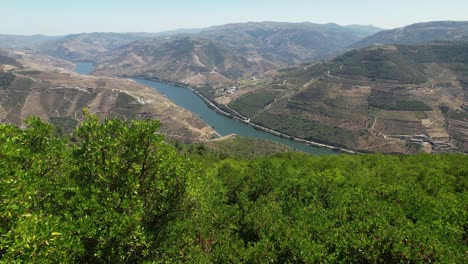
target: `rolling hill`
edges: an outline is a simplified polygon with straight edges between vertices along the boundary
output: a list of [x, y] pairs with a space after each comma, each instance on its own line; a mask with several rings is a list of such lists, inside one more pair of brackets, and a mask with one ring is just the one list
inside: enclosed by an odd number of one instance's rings
[[262, 72], [275, 66], [273, 64], [261, 59], [248, 58], [238, 55], [231, 49], [219, 43], [210, 40], [191, 37], [168, 37], [163, 39], [158, 39], [137, 41], [118, 49], [109, 52], [103, 57], [97, 60], [97, 64], [94, 71], [98, 75], [141, 76], [148, 78], [160, 78], [166, 80], [184, 82], [192, 84], [223, 83], [249, 76], [255, 72]]
[[60, 58], [73, 61], [94, 61], [96, 57], [108, 51], [130, 43], [136, 40], [143, 39], [154, 35], [151, 34], [124, 33], [84, 33], [80, 34], [73, 34], [51, 41], [44, 42], [32, 47], [36, 50], [49, 55]]
[[412, 135], [423, 134], [437, 141], [449, 142], [452, 147], [468, 151], [468, 79], [468, 42], [448, 43], [448, 42], [417, 46], [390, 45], [370, 47], [358, 50], [352, 50], [330, 61], [305, 66], [280, 69], [276, 74], [257, 80], [247, 80], [241, 81], [240, 89], [232, 94], [218, 93], [217, 102], [231, 108], [252, 121], [297, 137], [339, 145], [362, 151], [400, 152], [405, 153], [430, 149], [427, 145], [416, 145], [409, 143]]
[[210, 139], [215, 132], [202, 121], [191, 113], [177, 106], [165, 97], [155, 92], [154, 90], [129, 80], [105, 77], [85, 76], [76, 74], [71, 71], [74, 67], [73, 63], [31, 52], [10, 52], [2, 52], [0, 59], [0, 122], [22, 126], [24, 119], [28, 116], [37, 116], [44, 120], [56, 124], [68, 132], [83, 120], [82, 108], [87, 107], [90, 113], [94, 114], [101, 119], [114, 117], [125, 120], [140, 119], [159, 119], [163, 125], [161, 131], [170, 138], [188, 142]]
[[450, 21], [433, 21], [435, 22], [418, 23], [395, 29], [381, 31], [350, 46], [357, 49], [374, 45], [391, 44], [416, 45], [417, 44], [426, 44], [437, 41], [455, 41], [468, 40], [468, 22]]
[[375, 28], [377, 27], [356, 25], [348, 26], [341, 26], [333, 23], [327, 24], [301, 23], [267, 22], [249, 22], [210, 27], [200, 32], [199, 36], [214, 40], [229, 46], [246, 55], [256, 55], [271, 61], [283, 64], [294, 64], [305, 63], [330, 56], [341, 52], [348, 46], [383, 29]]
[[215, 86], [221, 84], [233, 83], [242, 78], [259, 75], [269, 70], [293, 64], [308, 62], [327, 57], [342, 51], [347, 46], [379, 30], [370, 26], [341, 26], [334, 24], [290, 23], [266, 22], [257, 23], [247, 23], [231, 24], [213, 27], [201, 30], [195, 34], [179, 34], [174, 36], [140, 40], [110, 51], [97, 58], [96, 74], [128, 76], [142, 76], [186, 83], [193, 85], [208, 84]]

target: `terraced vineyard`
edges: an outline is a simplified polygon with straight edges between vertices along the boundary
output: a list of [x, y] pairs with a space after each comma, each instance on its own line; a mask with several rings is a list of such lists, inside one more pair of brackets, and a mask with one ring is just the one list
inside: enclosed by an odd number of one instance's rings
[[[214, 131], [196, 116], [189, 112], [177, 106], [166, 98], [149, 88], [129, 80], [105, 77], [85, 76], [76, 74], [67, 69], [50, 64], [40, 64], [45, 61], [54, 61], [50, 57], [33, 54], [10, 54], [4, 61], [11, 64], [3, 64], [8, 70], [0, 71], [0, 122], [24, 126], [24, 119], [29, 116], [37, 116], [56, 125], [64, 131], [71, 132], [73, 128], [83, 120], [83, 108], [87, 108], [89, 112], [101, 119], [108, 118], [117, 118], [122, 120], [147, 119], [158, 119], [163, 123], [162, 132], [172, 139], [188, 142], [210, 139], [214, 135]], [[68, 63], [60, 60], [59, 64], [69, 65]]]
[[[227, 103], [231, 108], [250, 117], [252, 121], [297, 137], [329, 143], [363, 151], [376, 151], [405, 153], [419, 151], [451, 151], [458, 150], [467, 151], [467, 95], [468, 43], [455, 43], [441, 42], [428, 45], [416, 46], [379, 46], [351, 51], [331, 61], [280, 70], [274, 74], [255, 81], [241, 83], [238, 97]], [[429, 140], [415, 146], [410, 139], [415, 135], [425, 134]], [[432, 150], [428, 143], [433, 141], [445, 143], [443, 150], [434, 144]], [[252, 103], [251, 97], [261, 98], [256, 105]]]

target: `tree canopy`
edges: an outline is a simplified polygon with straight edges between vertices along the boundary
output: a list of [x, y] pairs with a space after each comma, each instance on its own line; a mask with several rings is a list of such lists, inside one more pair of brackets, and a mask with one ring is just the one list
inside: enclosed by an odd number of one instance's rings
[[162, 238], [161, 231], [180, 208], [186, 189], [186, 181], [192, 170], [191, 164], [178, 155], [174, 149], [163, 142], [163, 137], [156, 133], [161, 125], [156, 121], [134, 121], [127, 123], [117, 120], [107, 120], [100, 124], [95, 117], [89, 117], [73, 134], [70, 139], [56, 134], [54, 127], [34, 118], [27, 121], [28, 127], [23, 130], [16, 127], [4, 125], [0, 126], [0, 186], [1, 190], [0, 225], [0, 255], [2, 259], [30, 262], [67, 262], [112, 263], [135, 262], [151, 257]]
[[297, 153], [286, 153], [247, 159], [216, 156], [208, 150], [180, 153], [157, 132], [161, 125], [156, 121], [132, 121], [106, 120], [101, 122], [90, 115], [71, 135], [62, 135], [51, 125], [34, 118], [28, 119], [26, 129], [0, 124], [0, 262], [53, 263], [146, 263], [151, 262], [240, 263], [423, 263], [435, 262], [462, 263], [468, 260], [468, 164], [467, 155], [428, 155], [406, 156], [384, 155], [337, 155], [320, 157]]

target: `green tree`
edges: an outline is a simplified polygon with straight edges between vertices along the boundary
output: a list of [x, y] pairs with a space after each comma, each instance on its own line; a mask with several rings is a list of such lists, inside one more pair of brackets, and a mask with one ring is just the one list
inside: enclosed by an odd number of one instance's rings
[[133, 121], [129, 123], [117, 120], [106, 120], [101, 123], [94, 116], [88, 116], [81, 126], [75, 130], [72, 136], [74, 140], [73, 144], [55, 133], [54, 127], [35, 119], [28, 120], [28, 126], [25, 130], [5, 125], [0, 126], [1, 187], [2, 195], [0, 216], [2, 220], [0, 226], [3, 235], [0, 239], [0, 257], [6, 261], [43, 262], [66, 262], [113, 263], [137, 262], [158, 256], [158, 246], [164, 239], [164, 227], [179, 213], [185, 194], [186, 182], [192, 171], [191, 163], [178, 155], [172, 147], [164, 143], [162, 135], [156, 133], [161, 125], [156, 121]]

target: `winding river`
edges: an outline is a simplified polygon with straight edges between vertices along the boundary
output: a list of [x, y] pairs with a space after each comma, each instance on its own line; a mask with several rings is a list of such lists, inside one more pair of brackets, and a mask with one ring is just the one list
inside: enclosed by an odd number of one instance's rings
[[[176, 104], [192, 112], [198, 116], [209, 125], [213, 127], [220, 135], [225, 136], [231, 134], [235, 134], [269, 140], [283, 144], [304, 152], [317, 155], [325, 155], [336, 154], [337, 152], [327, 149], [310, 146], [306, 144], [294, 141], [265, 132], [257, 130], [246, 124], [222, 115], [207, 106], [207, 104], [198, 96], [189, 89], [157, 81], [134, 78], [135, 81], [150, 87], [163, 94]], [[82, 74], [90, 74], [93, 69], [93, 64], [88, 62], [77, 62], [76, 72]]]

